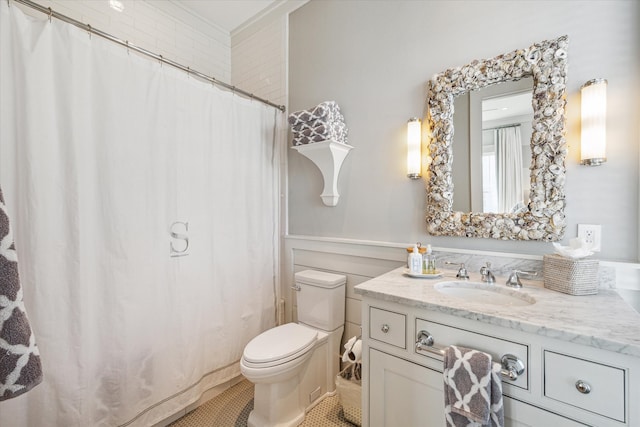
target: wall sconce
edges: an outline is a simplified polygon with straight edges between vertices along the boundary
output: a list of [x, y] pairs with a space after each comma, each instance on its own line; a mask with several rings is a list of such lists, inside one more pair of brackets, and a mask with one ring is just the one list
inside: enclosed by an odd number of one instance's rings
[[410, 118], [407, 124], [407, 176], [411, 179], [419, 179], [421, 176], [421, 121], [417, 118]]
[[581, 165], [596, 166], [600, 165], [606, 161], [606, 104], [607, 80], [603, 79], [594, 79], [585, 83], [581, 88]]

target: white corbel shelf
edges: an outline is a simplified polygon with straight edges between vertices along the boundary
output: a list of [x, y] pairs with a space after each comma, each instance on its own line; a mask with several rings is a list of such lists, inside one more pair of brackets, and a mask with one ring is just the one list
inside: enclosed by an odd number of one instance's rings
[[349, 145], [340, 143], [330, 140], [291, 147], [310, 160], [320, 169], [324, 182], [324, 188], [321, 197], [325, 205], [330, 206], [336, 206], [338, 202], [339, 196], [337, 188], [337, 183], [340, 170], [344, 160], [353, 147]]

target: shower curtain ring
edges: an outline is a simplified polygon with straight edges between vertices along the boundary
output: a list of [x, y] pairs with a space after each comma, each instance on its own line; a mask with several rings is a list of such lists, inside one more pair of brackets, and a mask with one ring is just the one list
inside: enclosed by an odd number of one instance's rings
[[130, 54], [129, 45], [129, 41], [127, 39], [125, 42], [128, 56]]
[[91, 26], [92, 25], [88, 24], [87, 25], [88, 30], [89, 38], [92, 39], [92, 31], [93, 31]]
[[163, 66], [163, 62], [164, 60], [163, 55], [159, 55], [159, 62], [161, 67]]
[[53, 12], [51, 7], [48, 7], [48, 12], [49, 10], [48, 17], [49, 23], [53, 22], [52, 21], [52, 14]]

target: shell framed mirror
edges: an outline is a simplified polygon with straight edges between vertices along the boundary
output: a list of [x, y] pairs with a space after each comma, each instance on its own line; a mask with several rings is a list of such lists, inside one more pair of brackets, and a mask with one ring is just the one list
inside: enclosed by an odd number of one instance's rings
[[[436, 74], [428, 83], [427, 116], [430, 132], [427, 189], [427, 231], [432, 235], [473, 237], [512, 240], [558, 241], [563, 237], [566, 225], [564, 184], [567, 149], [565, 137], [565, 116], [568, 36], [563, 36], [556, 39], [548, 40], [489, 59], [480, 60]], [[495, 141], [492, 149], [485, 149], [484, 138], [470, 137], [470, 144], [483, 145], [482, 149], [477, 147], [465, 148], [466, 152], [477, 152], [483, 170], [477, 179], [484, 179], [481, 185], [473, 185], [483, 195], [474, 198], [486, 198], [483, 209], [469, 203], [469, 210], [454, 210], [454, 184], [460, 190], [475, 179], [472, 172], [460, 179], [459, 171], [454, 178], [454, 104], [457, 98], [500, 84], [519, 81], [524, 79], [532, 81], [529, 97], [532, 110], [531, 118], [526, 123], [523, 135], [530, 136], [530, 149], [515, 155], [505, 155], [513, 144], [513, 133], [503, 132], [504, 128], [516, 126], [496, 126], [486, 135], [492, 135]], [[504, 170], [513, 169], [508, 157], [525, 159], [519, 167], [529, 171], [522, 174], [525, 185], [518, 189], [504, 190], [515, 181], [512, 175], [504, 175]], [[459, 133], [467, 133], [468, 129], [462, 127]]]

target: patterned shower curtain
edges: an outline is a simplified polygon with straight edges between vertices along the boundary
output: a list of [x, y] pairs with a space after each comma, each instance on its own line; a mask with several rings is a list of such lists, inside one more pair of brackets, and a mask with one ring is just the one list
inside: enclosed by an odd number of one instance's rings
[[41, 385], [15, 399], [0, 402], [0, 426], [61, 427], [152, 425], [197, 400], [204, 391], [239, 375], [238, 361], [248, 340], [275, 324], [275, 284], [278, 279], [278, 203], [281, 113], [270, 107], [227, 93], [172, 68], [138, 56], [121, 47], [57, 20], [27, 18], [15, 5], [0, 2], [0, 181], [14, 232], [25, 304], [41, 355], [44, 377]]

